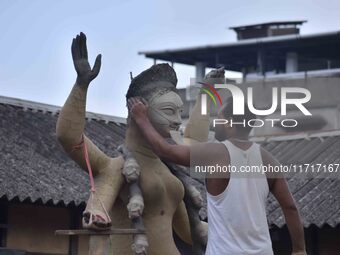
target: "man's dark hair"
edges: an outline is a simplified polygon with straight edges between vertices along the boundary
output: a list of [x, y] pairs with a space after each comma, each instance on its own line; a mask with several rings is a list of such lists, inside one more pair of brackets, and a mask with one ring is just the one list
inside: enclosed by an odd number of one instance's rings
[[227, 103], [223, 106], [222, 111], [222, 113], [225, 119], [227, 119], [231, 118], [233, 121], [234, 122], [241, 122], [245, 121], [246, 124], [245, 127], [242, 125], [236, 125], [237, 129], [238, 132], [245, 133], [250, 133], [252, 127], [248, 125], [248, 121], [257, 118], [257, 116], [249, 110], [248, 104], [245, 103], [244, 106], [244, 114], [242, 115], [234, 115], [233, 112], [233, 98], [229, 98], [227, 101]]

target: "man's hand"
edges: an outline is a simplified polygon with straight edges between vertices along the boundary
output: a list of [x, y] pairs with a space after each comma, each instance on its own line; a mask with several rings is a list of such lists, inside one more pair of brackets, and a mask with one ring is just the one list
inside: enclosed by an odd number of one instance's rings
[[73, 39], [71, 48], [73, 61], [77, 74], [78, 74], [77, 79], [77, 84], [79, 85], [87, 88], [91, 81], [96, 78], [99, 73], [101, 65], [101, 54], [99, 54], [96, 58], [95, 63], [93, 67], [93, 69], [92, 70], [88, 61], [88, 55], [86, 43], [86, 35], [82, 32]]
[[145, 100], [134, 97], [133, 97], [129, 99], [128, 100], [128, 108], [132, 118], [136, 121], [137, 124], [141, 121], [147, 120], [147, 112], [148, 106], [146, 101]]

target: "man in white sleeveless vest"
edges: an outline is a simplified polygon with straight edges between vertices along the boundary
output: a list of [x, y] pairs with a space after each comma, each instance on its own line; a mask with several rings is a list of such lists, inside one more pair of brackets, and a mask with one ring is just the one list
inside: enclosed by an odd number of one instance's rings
[[240, 125], [230, 125], [231, 122], [238, 123], [256, 118], [245, 104], [245, 114], [233, 116], [232, 111], [232, 101], [223, 106], [219, 112], [218, 118], [230, 120], [226, 124], [218, 125], [215, 131], [215, 138], [220, 142], [194, 144], [189, 146], [168, 144], [157, 132], [149, 121], [147, 115], [147, 106], [134, 97], [129, 103], [131, 114], [155, 153], [163, 159], [185, 166], [200, 166], [202, 170], [216, 165], [229, 167], [232, 171], [211, 173], [206, 178], [206, 184], [208, 208], [208, 240], [206, 255], [273, 255], [265, 207], [268, 195], [270, 191], [278, 201], [282, 209], [291, 237], [293, 255], [306, 255], [303, 226], [296, 206], [285, 179], [281, 176], [268, 176], [262, 173], [258, 174], [252, 174], [241, 172], [248, 166], [275, 166], [279, 165], [278, 161], [268, 152], [255, 143], [247, 140], [252, 127]]

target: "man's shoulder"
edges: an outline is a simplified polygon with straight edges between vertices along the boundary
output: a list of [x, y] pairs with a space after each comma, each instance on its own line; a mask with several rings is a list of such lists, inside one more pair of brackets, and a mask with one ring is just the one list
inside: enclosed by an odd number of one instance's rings
[[263, 163], [266, 165], [270, 164], [271, 165], [277, 165], [279, 163], [277, 159], [268, 151], [260, 145], [260, 149]]
[[228, 162], [229, 156], [229, 152], [227, 148], [223, 142], [211, 142], [213, 143], [208, 143], [205, 149], [207, 153], [207, 156], [214, 161], [218, 162], [222, 162], [226, 163], [226, 159]]

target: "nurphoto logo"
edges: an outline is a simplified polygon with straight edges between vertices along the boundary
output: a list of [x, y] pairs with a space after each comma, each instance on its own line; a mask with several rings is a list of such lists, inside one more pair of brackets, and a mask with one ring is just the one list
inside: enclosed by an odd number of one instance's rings
[[[280, 88], [280, 97], [278, 94], [278, 87], [272, 87], [272, 106], [268, 109], [256, 109], [254, 105], [253, 88], [248, 86], [247, 90], [246, 101], [245, 100], [245, 96], [242, 90], [237, 86], [230, 84], [218, 84], [212, 85], [204, 83], [199, 83], [203, 85], [201, 89], [201, 115], [207, 115], [207, 96], [208, 94], [215, 106], [217, 106], [216, 97], [221, 105], [223, 104], [220, 96], [216, 89], [226, 89], [230, 91], [233, 99], [233, 115], [244, 115], [245, 111], [244, 107], [246, 102], [250, 111], [257, 116], [267, 116], [273, 114], [277, 109], [280, 102], [280, 111], [281, 116], [287, 116], [287, 105], [293, 105], [299, 109], [304, 115], [308, 116], [312, 115], [304, 105], [311, 100], [311, 94], [309, 90], [305, 88], [295, 87], [284, 87]], [[258, 118], [245, 121], [233, 122], [232, 120], [222, 119], [213, 119], [213, 126], [222, 124], [239, 125], [254, 127], [263, 127], [265, 122], [270, 122], [273, 128], [276, 122], [280, 122], [282, 126], [288, 128], [297, 126], [299, 122], [295, 119], [260, 119]], [[288, 94], [300, 94], [299, 98], [289, 98]]]

